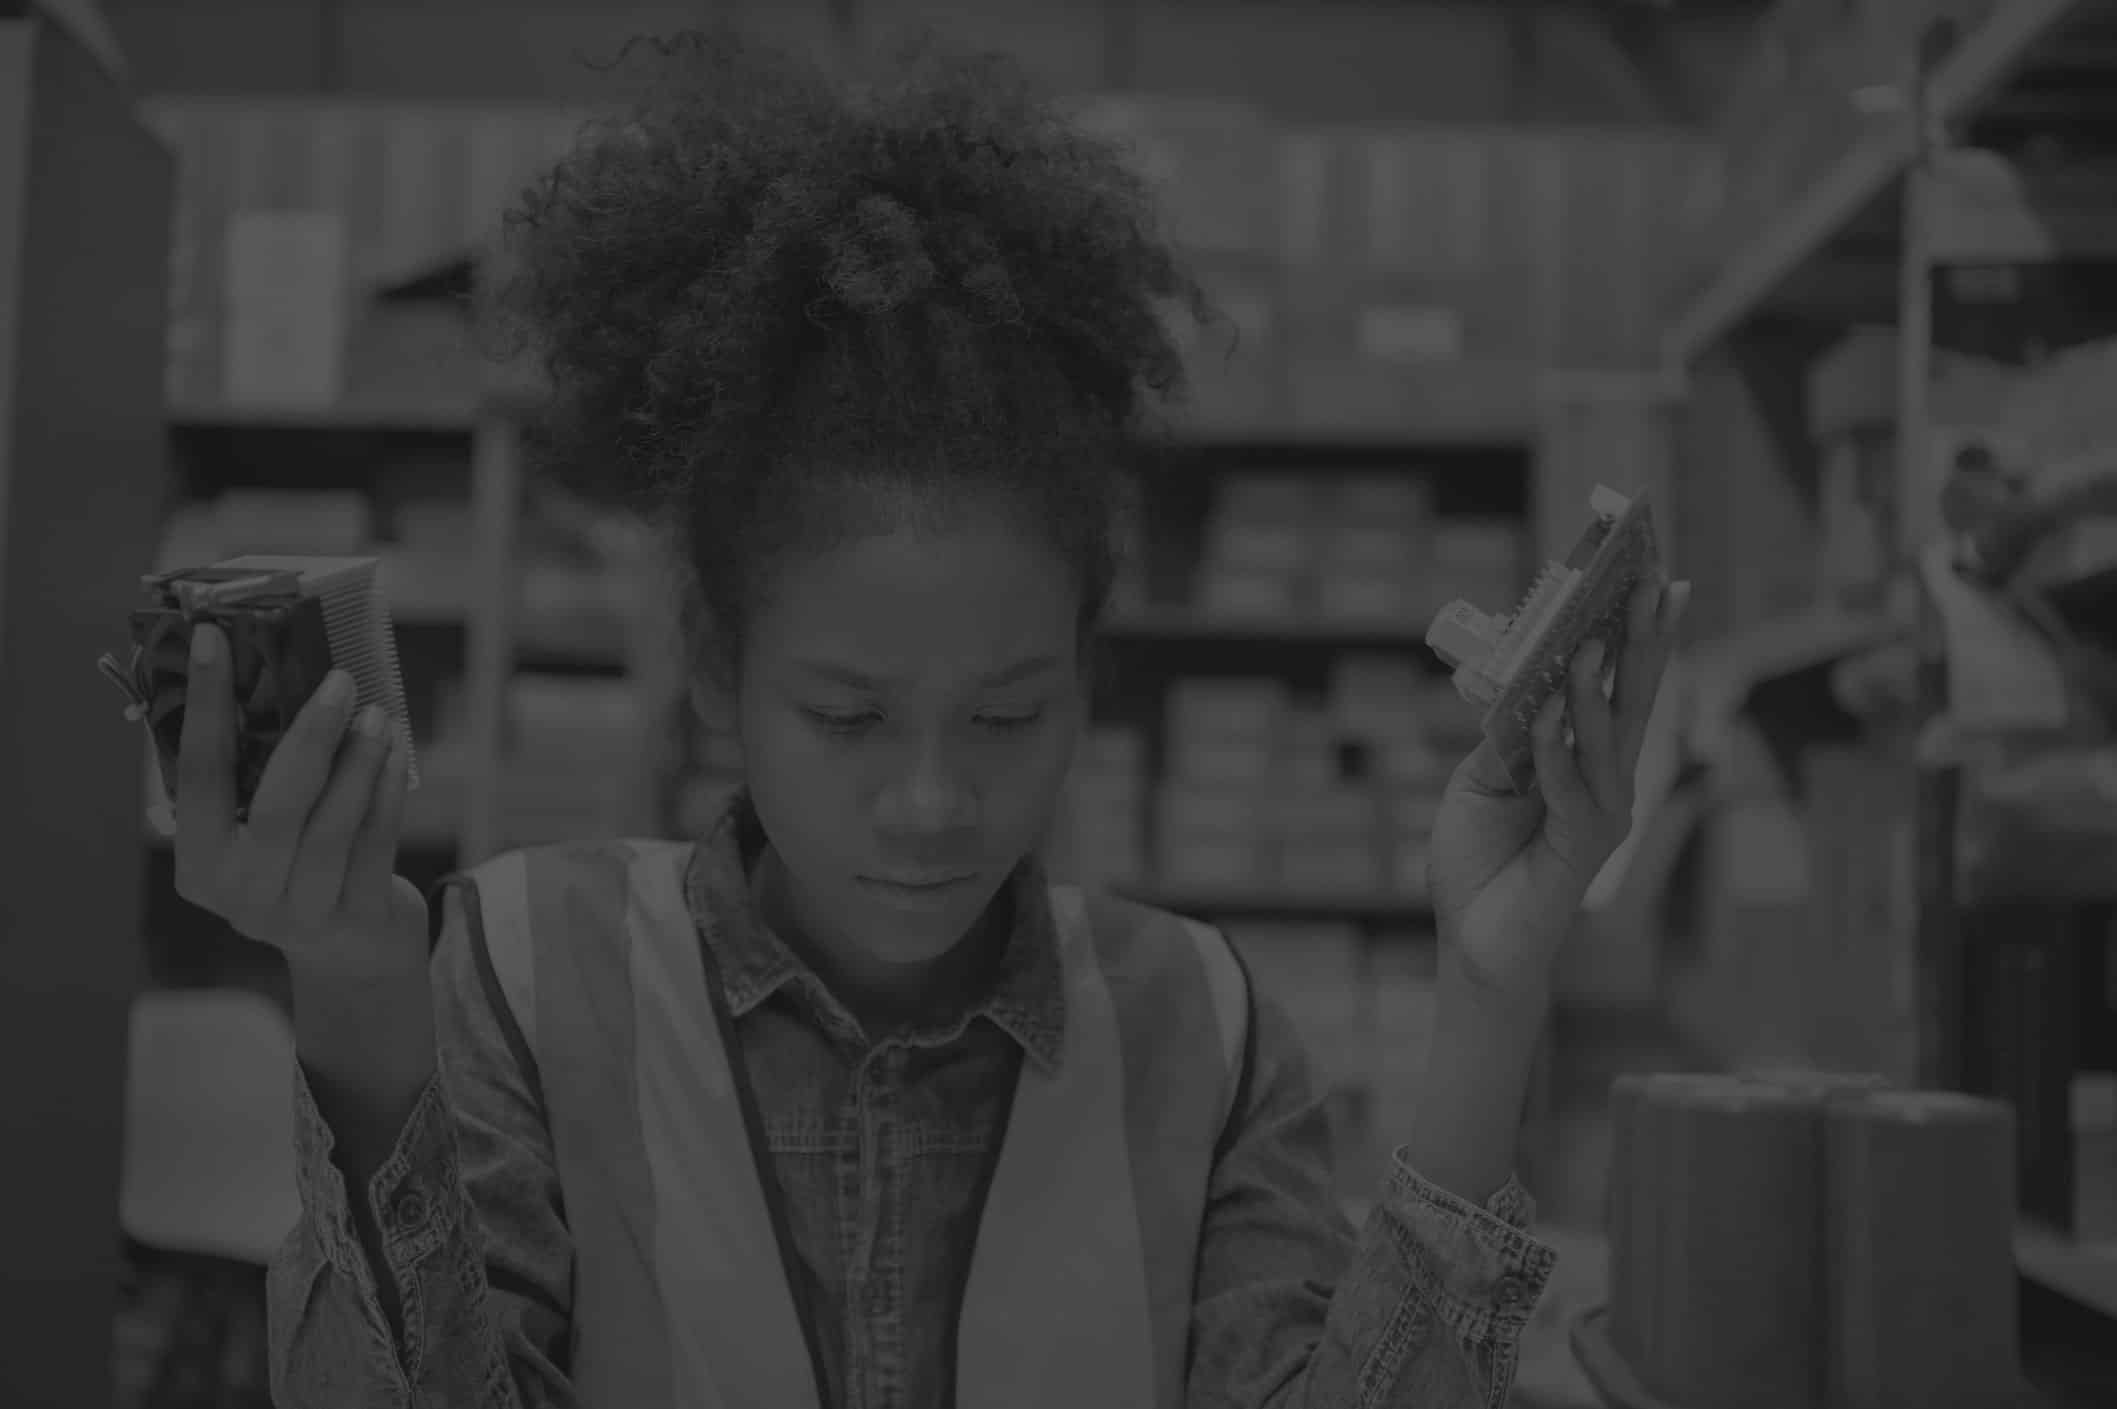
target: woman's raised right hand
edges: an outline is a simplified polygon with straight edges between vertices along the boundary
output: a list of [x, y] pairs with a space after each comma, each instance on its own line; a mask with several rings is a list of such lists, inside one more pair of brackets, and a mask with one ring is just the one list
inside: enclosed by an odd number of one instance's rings
[[307, 702], [269, 760], [243, 824], [236, 821], [234, 748], [236, 720], [226, 641], [217, 627], [201, 623], [194, 630], [177, 769], [175, 880], [179, 895], [222, 917], [243, 935], [282, 950], [294, 975], [328, 981], [415, 980], [425, 974], [428, 954], [428, 906], [418, 887], [394, 872], [406, 792], [407, 750], [378, 710], [354, 721], [352, 680], [339, 671]]

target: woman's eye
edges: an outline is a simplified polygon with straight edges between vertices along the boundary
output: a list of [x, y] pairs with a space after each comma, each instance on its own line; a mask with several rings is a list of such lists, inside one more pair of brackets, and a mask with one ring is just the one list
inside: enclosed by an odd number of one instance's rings
[[834, 732], [845, 733], [857, 732], [879, 720], [879, 716], [871, 712], [857, 712], [847, 713], [813, 709], [806, 710], [813, 720], [823, 727]]
[[1042, 717], [1042, 709], [1026, 713], [1014, 714], [987, 714], [979, 716], [979, 721], [991, 727], [1001, 729], [1018, 729], [1028, 727], [1038, 722]]

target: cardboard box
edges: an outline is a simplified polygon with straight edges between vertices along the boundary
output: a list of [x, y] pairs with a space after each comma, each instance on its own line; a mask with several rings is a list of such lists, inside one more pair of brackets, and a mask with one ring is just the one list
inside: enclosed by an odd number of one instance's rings
[[346, 227], [338, 215], [323, 211], [251, 211], [239, 211], [230, 218], [226, 255], [223, 394], [230, 405], [318, 408], [334, 405], [342, 395], [347, 334], [349, 261]]

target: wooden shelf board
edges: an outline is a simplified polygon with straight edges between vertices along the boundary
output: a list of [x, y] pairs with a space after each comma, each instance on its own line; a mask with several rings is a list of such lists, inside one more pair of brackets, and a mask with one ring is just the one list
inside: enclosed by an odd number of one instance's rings
[[2018, 1228], [2015, 1241], [2017, 1261], [2023, 1275], [2037, 1284], [2068, 1297], [2109, 1318], [2117, 1319], [2117, 1241], [2086, 1243], [2027, 1220]]
[[238, 429], [470, 434], [479, 421], [479, 408], [467, 402], [400, 403], [351, 400], [330, 406], [245, 406], [219, 403], [181, 402], [169, 405], [165, 416], [172, 428], [196, 430]]

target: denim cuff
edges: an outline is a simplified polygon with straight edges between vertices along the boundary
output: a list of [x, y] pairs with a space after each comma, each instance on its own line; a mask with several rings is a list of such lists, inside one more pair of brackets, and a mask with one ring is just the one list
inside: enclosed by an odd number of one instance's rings
[[1480, 1207], [1420, 1177], [1398, 1150], [1382, 1203], [1391, 1216], [1386, 1223], [1397, 1249], [1438, 1316], [1464, 1343], [1485, 1345], [1510, 1360], [1556, 1263], [1556, 1252], [1527, 1233], [1535, 1214], [1534, 1201], [1514, 1175]]
[[[437, 1072], [422, 1090], [391, 1154], [367, 1184], [368, 1205], [381, 1232], [388, 1270], [400, 1280], [443, 1243], [460, 1215], [455, 1202], [442, 1194], [456, 1173], [457, 1154], [446, 1101]], [[296, 1175], [303, 1205], [318, 1236], [324, 1256], [337, 1271], [367, 1286], [370, 1272], [354, 1226], [347, 1183], [335, 1160], [335, 1136], [318, 1107], [305, 1067], [295, 1063], [295, 1116]]]
[[464, 1201], [450, 1192], [461, 1186], [452, 1114], [438, 1070], [429, 1080], [406, 1121], [390, 1157], [373, 1173], [368, 1186], [369, 1206], [381, 1234], [384, 1256], [393, 1274], [407, 1282], [420, 1263], [437, 1252], [461, 1223]]

